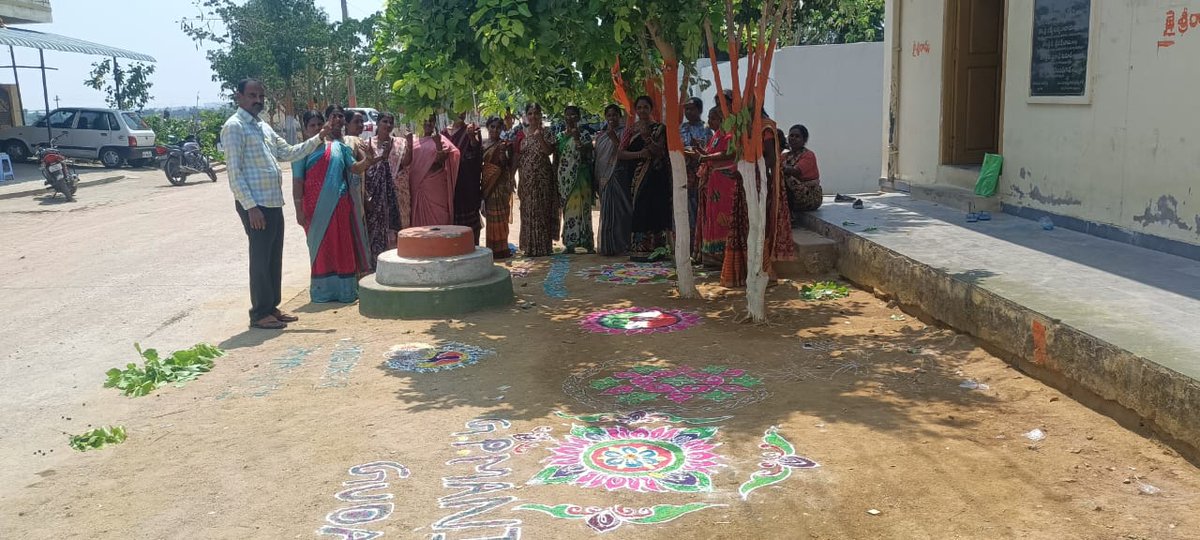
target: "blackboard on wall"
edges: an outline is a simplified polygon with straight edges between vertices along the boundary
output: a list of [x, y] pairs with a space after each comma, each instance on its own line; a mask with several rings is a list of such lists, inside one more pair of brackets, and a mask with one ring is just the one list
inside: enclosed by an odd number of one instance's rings
[[1085, 96], [1087, 88], [1087, 70], [1091, 13], [1091, 0], [1034, 0], [1032, 60], [1030, 96], [1037, 97]]

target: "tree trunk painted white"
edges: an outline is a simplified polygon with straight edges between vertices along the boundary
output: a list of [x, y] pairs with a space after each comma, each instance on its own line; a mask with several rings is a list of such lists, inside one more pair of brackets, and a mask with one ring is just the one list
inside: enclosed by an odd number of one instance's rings
[[765, 184], [760, 191], [756, 170], [765, 171], [765, 162], [760, 158], [757, 163], [741, 160], [737, 161], [737, 169], [741, 177], [746, 196], [748, 219], [746, 299], [749, 316], [755, 322], [766, 322], [765, 296], [769, 276], [763, 271], [764, 263], [766, 227], [767, 190]]
[[687, 172], [685, 159], [681, 151], [668, 151], [669, 158], [672, 171], [672, 196], [675, 236], [674, 252], [678, 289], [681, 298], [695, 298], [699, 296], [696, 287], [691, 261], [691, 231], [689, 221], [689, 204], [686, 187], [687, 179]]

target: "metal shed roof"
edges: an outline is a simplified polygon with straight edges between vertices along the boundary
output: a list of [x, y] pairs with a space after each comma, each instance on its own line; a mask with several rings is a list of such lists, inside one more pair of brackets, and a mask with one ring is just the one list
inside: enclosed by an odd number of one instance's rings
[[0, 27], [0, 45], [8, 45], [47, 50], [53, 50], [86, 54], [109, 57], [115, 57], [147, 62], [157, 62], [152, 56], [60, 35], [10, 27]]

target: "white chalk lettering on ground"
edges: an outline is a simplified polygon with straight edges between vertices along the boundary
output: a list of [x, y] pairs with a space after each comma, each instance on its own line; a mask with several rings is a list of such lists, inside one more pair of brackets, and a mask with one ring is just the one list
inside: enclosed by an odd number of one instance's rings
[[236, 397], [252, 397], [261, 398], [272, 394], [281, 387], [286, 380], [291, 376], [292, 372], [303, 365], [305, 360], [315, 349], [292, 347], [279, 358], [271, 361], [266, 369], [250, 378], [246, 382], [246, 388], [229, 387], [215, 397], [220, 400]]
[[351, 467], [348, 471], [350, 475], [363, 478], [343, 482], [344, 489], [333, 496], [338, 500], [352, 505], [339, 508], [328, 514], [325, 519], [327, 523], [315, 532], [320, 536], [332, 536], [346, 540], [371, 540], [383, 536], [384, 532], [360, 527], [387, 519], [394, 512], [393, 494], [389, 492], [389, 476], [393, 479], [406, 479], [411, 474], [408, 468], [398, 463], [390, 461], [375, 461]]
[[446, 462], [449, 467], [469, 467], [467, 475], [443, 477], [443, 487], [457, 491], [438, 499], [439, 508], [455, 510], [452, 514], [443, 517], [430, 526], [433, 531], [432, 540], [449, 540], [448, 532], [459, 533], [472, 529], [502, 529], [498, 536], [472, 537], [473, 540], [520, 540], [522, 521], [518, 519], [506, 519], [484, 515], [518, 501], [517, 496], [502, 494], [514, 488], [514, 483], [503, 481], [511, 476], [512, 469], [500, 466], [511, 458], [511, 450], [518, 444], [512, 436], [494, 434], [499, 429], [509, 430], [511, 422], [501, 419], [476, 419], [466, 422], [466, 431], [452, 433], [457, 438], [451, 445], [459, 456]]
[[316, 386], [318, 388], [335, 388], [347, 386], [351, 372], [359, 362], [363, 350], [361, 346], [355, 344], [348, 338], [344, 338], [338, 342], [331, 354], [327, 369]]

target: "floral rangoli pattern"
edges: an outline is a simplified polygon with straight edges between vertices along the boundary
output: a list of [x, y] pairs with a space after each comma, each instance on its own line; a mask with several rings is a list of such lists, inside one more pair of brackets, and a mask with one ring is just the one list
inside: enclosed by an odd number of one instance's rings
[[648, 284], [667, 283], [675, 279], [675, 269], [670, 263], [637, 263], [627, 262], [597, 266], [580, 271], [578, 275], [585, 278], [593, 278], [596, 282], [621, 284]]
[[574, 425], [558, 446], [551, 449], [551, 456], [543, 461], [548, 465], [530, 480], [530, 484], [571, 484], [588, 488], [601, 487], [610, 491], [624, 489], [639, 492], [677, 492], [690, 493], [711, 491], [712, 485], [710, 474], [719, 464], [719, 457], [714, 451], [719, 444], [712, 441], [717, 432], [715, 427], [676, 428], [671, 426], [630, 429], [624, 426], [603, 427]]
[[730, 410], [761, 401], [770, 396], [762, 375], [724, 365], [706, 365], [698, 367], [687, 365], [670, 366], [639, 364], [623, 368], [610, 367], [610, 363], [570, 376], [564, 383], [564, 391], [584, 404], [600, 410], [608, 409], [627, 410], [631, 408], [651, 408], [666, 412], [718, 410]]
[[733, 418], [733, 416], [725, 416], [706, 418], [687, 418], [666, 413], [639, 410], [626, 413], [602, 413], [587, 415], [572, 415], [559, 411], [555, 411], [555, 415], [562, 418], [580, 421], [591, 424], [605, 422], [610, 422], [623, 425], [632, 425], [655, 422], [667, 422], [676, 424], [695, 425], [703, 425], [721, 422]]
[[759, 465], [760, 469], [753, 472], [750, 478], [740, 486], [738, 490], [743, 500], [747, 499], [751, 492], [759, 488], [775, 484], [783, 481], [790, 477], [794, 469], [810, 469], [819, 467], [819, 463], [795, 454], [795, 447], [778, 432], [778, 428], [773, 426], [765, 431], [760, 447], [763, 451], [763, 460]]
[[616, 335], [625, 335], [673, 332], [689, 328], [700, 323], [701, 319], [697, 313], [680, 310], [653, 308], [622, 308], [591, 313], [581, 321], [581, 327], [589, 332]]
[[515, 507], [516, 510], [528, 510], [537, 511], [559, 519], [584, 520], [588, 527], [597, 532], [602, 533], [617, 529], [624, 524], [655, 524], [668, 522], [689, 513], [712, 507], [717, 507], [726, 505], [703, 503], [690, 503], [681, 505], [662, 504], [650, 507], [632, 508], [618, 505], [606, 508], [600, 507], [583, 507], [571, 504], [550, 505], [536, 504], [525, 504]]
[[477, 363], [481, 358], [492, 355], [494, 351], [458, 342], [449, 341], [436, 344], [420, 343], [410, 343], [393, 346], [391, 350], [385, 355], [387, 367], [396, 370], [423, 373], [436, 372], [465, 367]]

